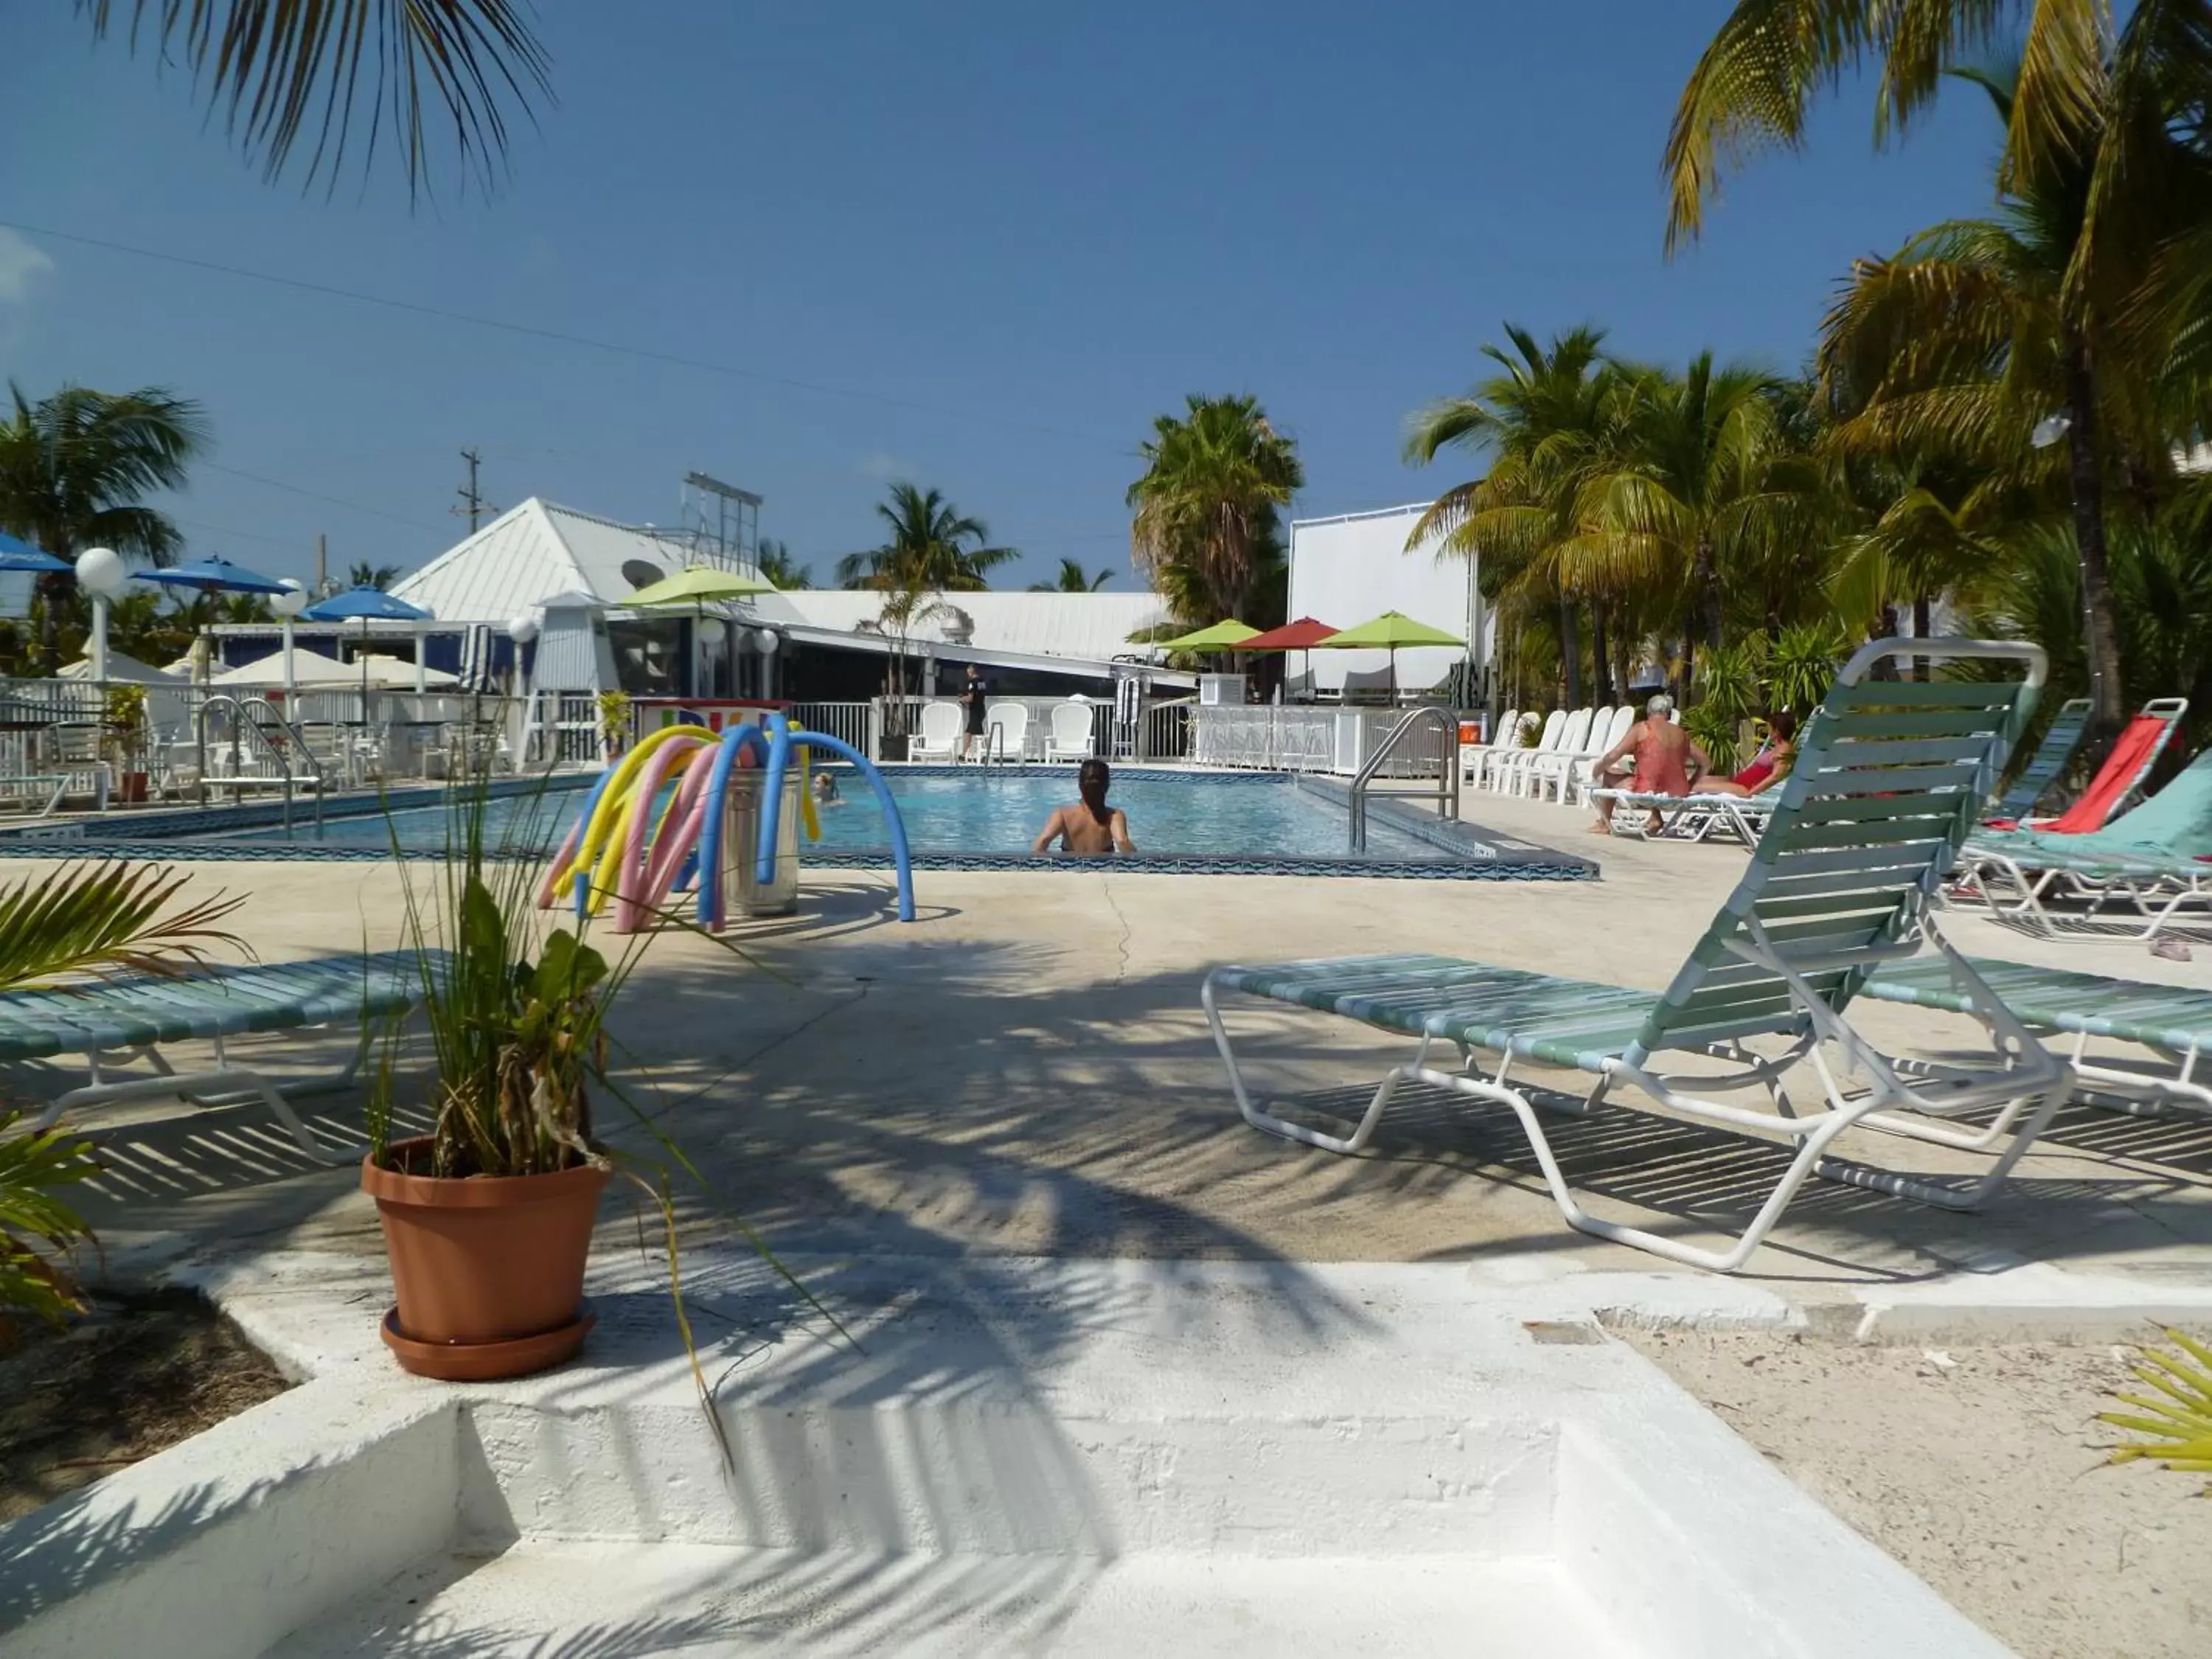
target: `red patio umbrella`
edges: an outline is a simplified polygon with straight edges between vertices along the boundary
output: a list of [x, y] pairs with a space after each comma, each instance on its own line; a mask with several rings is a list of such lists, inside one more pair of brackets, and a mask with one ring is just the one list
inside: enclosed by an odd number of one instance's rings
[[[1334, 636], [1340, 629], [1310, 617], [1304, 617], [1249, 638], [1236, 647], [1239, 652], [1286, 652], [1296, 650], [1308, 653], [1313, 647]], [[1304, 665], [1310, 673], [1310, 654]]]

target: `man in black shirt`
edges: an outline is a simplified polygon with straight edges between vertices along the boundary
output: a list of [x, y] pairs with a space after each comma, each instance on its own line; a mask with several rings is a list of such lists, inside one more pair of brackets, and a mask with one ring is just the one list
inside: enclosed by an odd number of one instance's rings
[[960, 757], [963, 762], [969, 758], [971, 749], [979, 746], [985, 735], [988, 688], [978, 665], [971, 663], [967, 666], [965, 686], [959, 698], [964, 707], [965, 724]]

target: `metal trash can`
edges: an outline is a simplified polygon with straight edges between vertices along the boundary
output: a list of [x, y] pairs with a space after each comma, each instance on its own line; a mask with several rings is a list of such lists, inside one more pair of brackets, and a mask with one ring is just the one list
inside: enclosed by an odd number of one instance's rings
[[757, 880], [761, 805], [766, 773], [756, 768], [732, 770], [725, 805], [722, 878], [729, 914], [760, 916], [787, 915], [796, 910], [799, 860], [800, 799], [799, 773], [794, 767], [784, 775], [777, 825], [774, 878], [765, 885]]

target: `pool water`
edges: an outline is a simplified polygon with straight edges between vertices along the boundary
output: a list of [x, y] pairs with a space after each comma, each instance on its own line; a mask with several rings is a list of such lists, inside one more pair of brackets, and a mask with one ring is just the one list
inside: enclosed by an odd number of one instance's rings
[[[1109, 799], [1126, 812], [1133, 843], [1144, 854], [1347, 859], [1348, 827], [1343, 805], [1297, 788], [1289, 779], [1149, 775], [1125, 770], [1115, 778]], [[1025, 854], [1055, 808], [1078, 801], [1072, 768], [1043, 772], [975, 769], [963, 773], [888, 774], [887, 779], [915, 854]], [[550, 852], [568, 831], [584, 800], [581, 787], [568, 785], [544, 795], [498, 798], [487, 805], [486, 842], [517, 852]], [[444, 850], [450, 827], [447, 809], [435, 805], [392, 812], [329, 818], [319, 840], [331, 847], [389, 848], [395, 834], [403, 850], [431, 854]], [[841, 802], [823, 811], [820, 852], [859, 854], [889, 846], [883, 817], [866, 781], [848, 769], [836, 769]], [[1366, 859], [1449, 862], [1453, 855], [1403, 829], [1370, 817]], [[228, 830], [219, 839], [233, 844], [314, 841], [313, 820], [302, 815], [290, 835], [274, 824]]]

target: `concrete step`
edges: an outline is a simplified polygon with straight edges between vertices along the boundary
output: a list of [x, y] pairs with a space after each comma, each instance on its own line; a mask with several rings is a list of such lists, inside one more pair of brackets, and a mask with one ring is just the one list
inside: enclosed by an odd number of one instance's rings
[[1292, 1659], [1297, 1656], [1455, 1656], [1457, 1659], [1540, 1659], [1566, 1652], [1596, 1659], [1635, 1654], [1551, 1560], [1279, 1559], [1141, 1556], [1111, 1561], [1060, 1558], [882, 1556], [732, 1549], [678, 1544], [524, 1543], [491, 1558], [456, 1554], [433, 1559], [290, 1637], [269, 1659], [433, 1655], [489, 1659], [559, 1653], [690, 1659], [757, 1654], [949, 1656], [1010, 1653], [1077, 1656], [1198, 1654]]

